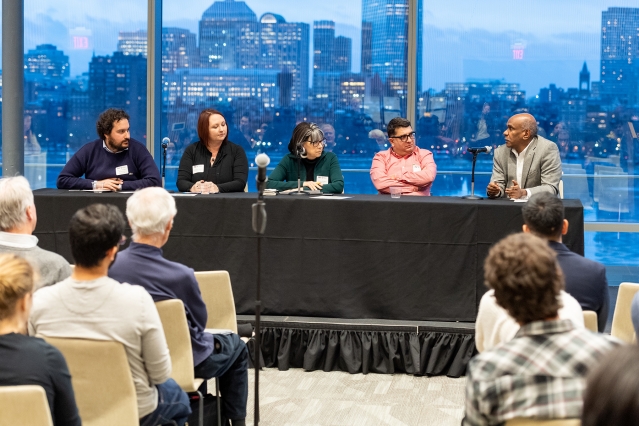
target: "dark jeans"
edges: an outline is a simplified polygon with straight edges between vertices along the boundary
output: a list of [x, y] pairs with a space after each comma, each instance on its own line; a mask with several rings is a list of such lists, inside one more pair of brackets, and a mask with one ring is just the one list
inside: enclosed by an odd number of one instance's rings
[[237, 334], [230, 334], [224, 335], [214, 334], [214, 349], [210, 356], [195, 367], [195, 377], [208, 379], [215, 377], [219, 378], [219, 383], [222, 399], [222, 414], [229, 420], [241, 420], [246, 418], [246, 408], [248, 393], [248, 351], [246, 345]]
[[155, 411], [147, 415], [140, 419], [140, 426], [152, 426], [169, 424], [174, 421], [180, 426], [184, 425], [188, 417], [191, 412], [189, 400], [187, 395], [173, 379], [169, 379], [165, 382], [155, 387], [158, 389], [158, 405]]

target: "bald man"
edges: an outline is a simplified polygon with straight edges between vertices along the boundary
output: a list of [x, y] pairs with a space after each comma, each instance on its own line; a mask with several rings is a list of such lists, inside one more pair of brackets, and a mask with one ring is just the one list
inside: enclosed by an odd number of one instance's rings
[[537, 135], [537, 124], [535, 118], [529, 114], [517, 114], [508, 119], [507, 128], [503, 133], [506, 143], [495, 150], [491, 180], [487, 188], [487, 195], [491, 198], [507, 197], [513, 199], [526, 199], [533, 194], [541, 192], [547, 192], [557, 195], [559, 191], [559, 183], [562, 175], [561, 162], [557, 145], [553, 142]]

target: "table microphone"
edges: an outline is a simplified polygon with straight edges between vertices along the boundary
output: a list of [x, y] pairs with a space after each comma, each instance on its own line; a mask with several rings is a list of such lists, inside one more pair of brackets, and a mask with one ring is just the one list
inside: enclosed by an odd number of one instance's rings
[[265, 184], [268, 179], [266, 175], [266, 169], [270, 162], [270, 158], [266, 154], [262, 153], [255, 157], [255, 162], [258, 167], [258, 173], [256, 178], [257, 184], [257, 189], [261, 196], [264, 190]]
[[486, 146], [482, 147], [469, 147], [467, 150], [468, 152], [473, 153], [483, 153], [481, 152], [490, 153], [492, 150], [492, 146]]
[[170, 143], [170, 139], [168, 137], [164, 137], [161, 142], [161, 147], [163, 148], [167, 148], [169, 143]]

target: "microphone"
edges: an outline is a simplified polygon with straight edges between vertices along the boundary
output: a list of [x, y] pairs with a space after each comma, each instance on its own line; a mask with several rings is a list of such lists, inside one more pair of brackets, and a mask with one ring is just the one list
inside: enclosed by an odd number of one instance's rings
[[170, 143], [170, 139], [168, 137], [164, 137], [161, 142], [161, 147], [163, 148], [167, 148], [169, 143]]
[[268, 179], [266, 175], [266, 169], [270, 162], [270, 158], [266, 154], [262, 153], [255, 157], [255, 162], [258, 167], [258, 173], [256, 178], [257, 184], [257, 188], [260, 195], [262, 194], [265, 186], [265, 184]]
[[486, 153], [490, 153], [492, 150], [492, 146], [486, 146], [482, 147], [469, 147], [467, 150], [467, 151], [475, 154], [484, 152]]

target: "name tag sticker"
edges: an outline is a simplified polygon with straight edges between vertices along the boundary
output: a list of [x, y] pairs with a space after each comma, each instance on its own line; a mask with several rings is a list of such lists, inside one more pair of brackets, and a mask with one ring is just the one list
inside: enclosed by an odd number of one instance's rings
[[419, 172], [421, 171], [421, 167], [419, 165], [415, 164], [413, 164], [412, 169], [413, 167], [413, 172]]
[[321, 183], [323, 185], [327, 185], [329, 183], [329, 179], [328, 176], [317, 176], [317, 182]]
[[123, 166], [116, 167], [116, 175], [124, 175], [129, 173], [127, 164]]
[[193, 171], [191, 172], [194, 174], [199, 173], [203, 173], [204, 171], [204, 165], [202, 164], [198, 165], [193, 165], [192, 168]]

